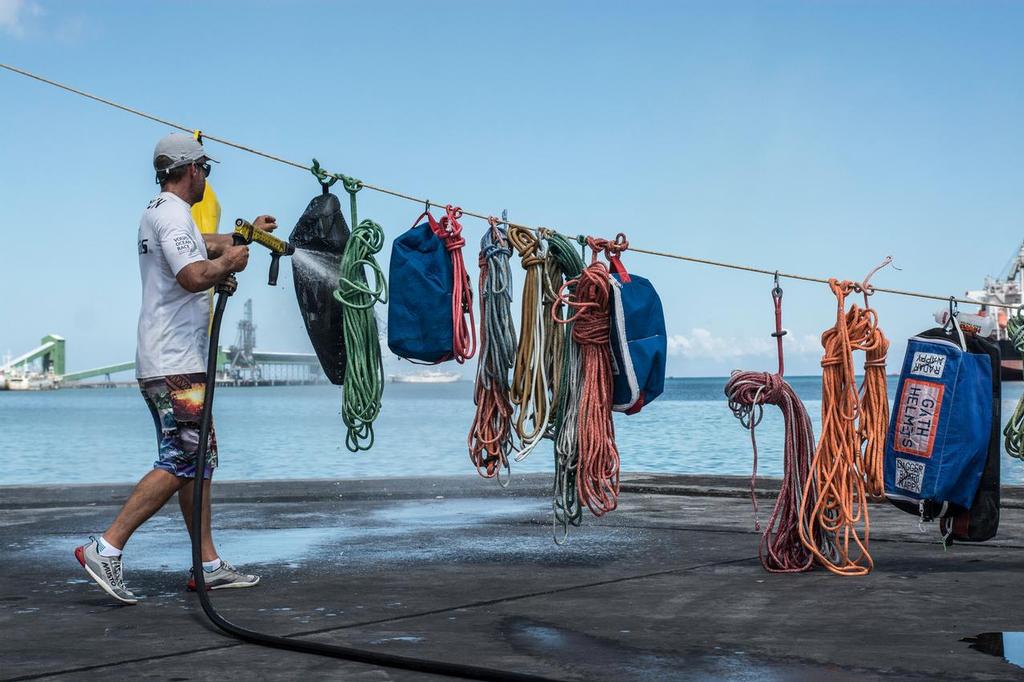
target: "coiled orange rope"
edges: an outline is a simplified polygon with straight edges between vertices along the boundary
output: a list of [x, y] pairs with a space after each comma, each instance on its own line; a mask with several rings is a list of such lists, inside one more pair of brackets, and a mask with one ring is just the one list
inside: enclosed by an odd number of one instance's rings
[[[876, 486], [878, 445], [883, 444], [888, 421], [888, 403], [885, 391], [884, 361], [888, 343], [878, 326], [877, 314], [872, 308], [854, 305], [846, 312], [846, 297], [855, 290], [869, 292], [857, 283], [829, 279], [829, 285], [837, 300], [837, 318], [835, 326], [822, 333], [823, 359], [822, 431], [811, 465], [810, 477], [805, 483], [799, 523], [801, 541], [822, 565], [834, 573], [842, 575], [865, 575], [873, 568], [873, 561], [868, 550], [870, 526], [867, 504], [870, 486]], [[856, 350], [867, 351], [866, 375], [863, 398], [858, 391], [852, 354]], [[828, 557], [818, 546], [822, 539], [830, 541], [835, 553]]]
[[572, 337], [581, 346], [583, 377], [578, 426], [579, 468], [577, 479], [578, 498], [597, 517], [617, 508], [620, 461], [615, 439], [612, 417], [612, 375], [610, 345], [610, 279], [608, 267], [596, 257], [608, 242], [587, 238], [593, 253], [592, 262], [577, 278], [564, 283], [558, 301], [576, 311], [569, 318], [559, 321], [563, 323], [573, 322]]

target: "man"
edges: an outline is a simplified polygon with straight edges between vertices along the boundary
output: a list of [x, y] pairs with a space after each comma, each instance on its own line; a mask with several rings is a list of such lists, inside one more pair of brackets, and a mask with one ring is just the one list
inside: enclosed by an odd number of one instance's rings
[[[90, 577], [112, 597], [126, 604], [138, 603], [123, 581], [121, 553], [132, 533], [177, 493], [185, 524], [191, 534], [200, 416], [205, 393], [205, 371], [209, 340], [210, 308], [206, 291], [247, 267], [248, 246], [234, 246], [230, 235], [201, 234], [191, 216], [191, 206], [202, 199], [212, 162], [199, 141], [189, 134], [172, 133], [159, 140], [152, 160], [161, 192], [143, 212], [137, 236], [142, 289], [142, 302], [139, 320], [136, 375], [157, 430], [158, 454], [152, 470], [141, 479], [109, 528], [99, 537], [75, 549], [75, 555]], [[210, 533], [210, 485], [206, 484], [203, 502], [203, 563], [207, 589], [253, 587], [260, 577], [241, 573], [218, 556]], [[205, 477], [210, 480], [217, 461], [216, 438], [211, 428]], [[272, 216], [259, 216], [253, 225], [272, 232], [277, 226]], [[195, 582], [190, 571], [187, 589], [195, 589]]]

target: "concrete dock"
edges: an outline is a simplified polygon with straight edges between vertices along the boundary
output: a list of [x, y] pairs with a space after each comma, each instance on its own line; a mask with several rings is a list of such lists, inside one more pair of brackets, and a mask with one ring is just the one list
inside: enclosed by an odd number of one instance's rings
[[[1024, 631], [1024, 490], [1007, 488], [999, 536], [991, 542], [942, 549], [934, 523], [922, 535], [916, 519], [885, 504], [871, 506], [871, 548], [877, 567], [867, 578], [841, 578], [822, 570], [796, 575], [769, 575], [758, 563], [752, 512], [744, 478], [624, 475], [620, 509], [599, 520], [588, 515], [565, 547], [552, 543], [547, 476], [516, 477], [508, 491], [478, 477], [369, 480], [215, 483], [214, 537], [224, 558], [263, 577], [257, 588], [213, 592], [214, 605], [232, 622], [264, 632], [568, 680], [1024, 680], [1024, 668], [972, 649], [960, 639], [987, 632]], [[0, 679], [254, 680], [273, 679], [415, 680], [439, 677], [244, 644], [214, 629], [184, 586], [190, 559], [188, 539], [174, 501], [143, 527], [125, 550], [127, 585], [142, 598], [138, 606], [118, 606], [91, 582], [72, 555], [74, 547], [106, 527], [131, 486], [0, 487], [0, 629]], [[760, 516], [767, 521], [772, 481], [765, 481]]]

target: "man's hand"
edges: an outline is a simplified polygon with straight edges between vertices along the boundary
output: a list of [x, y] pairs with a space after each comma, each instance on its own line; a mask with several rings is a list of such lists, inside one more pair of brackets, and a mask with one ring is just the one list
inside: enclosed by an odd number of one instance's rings
[[233, 295], [237, 290], [237, 280], [232, 274], [228, 274], [218, 287], [218, 291], [223, 291], [229, 295]]
[[233, 245], [225, 248], [224, 252], [218, 259], [229, 273], [235, 273], [243, 271], [247, 265], [249, 254], [249, 247], [246, 245]]
[[272, 216], [268, 215], [260, 215], [252, 223], [255, 228], [268, 232], [273, 232], [277, 227], [276, 219]]

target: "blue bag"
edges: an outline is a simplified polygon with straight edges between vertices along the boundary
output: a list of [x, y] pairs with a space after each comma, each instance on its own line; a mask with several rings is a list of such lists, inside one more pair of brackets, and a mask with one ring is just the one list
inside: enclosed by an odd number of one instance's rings
[[927, 520], [937, 517], [944, 519], [972, 507], [989, 457], [993, 415], [993, 385], [992, 362], [988, 352], [971, 352], [965, 339], [926, 332], [909, 340], [887, 436], [885, 454], [885, 494], [894, 504]]
[[430, 363], [437, 363], [452, 357], [453, 341], [452, 303], [453, 289], [453, 265], [443, 242], [437, 235], [437, 222], [429, 213], [425, 213], [426, 221], [411, 228], [393, 242], [389, 271], [390, 302], [388, 308], [388, 346], [398, 357]]
[[610, 337], [612, 352], [613, 390], [613, 410], [634, 415], [663, 392], [666, 367], [667, 340], [664, 316], [661, 301], [651, 282], [644, 277], [628, 274], [620, 263], [613, 263], [610, 314]]

